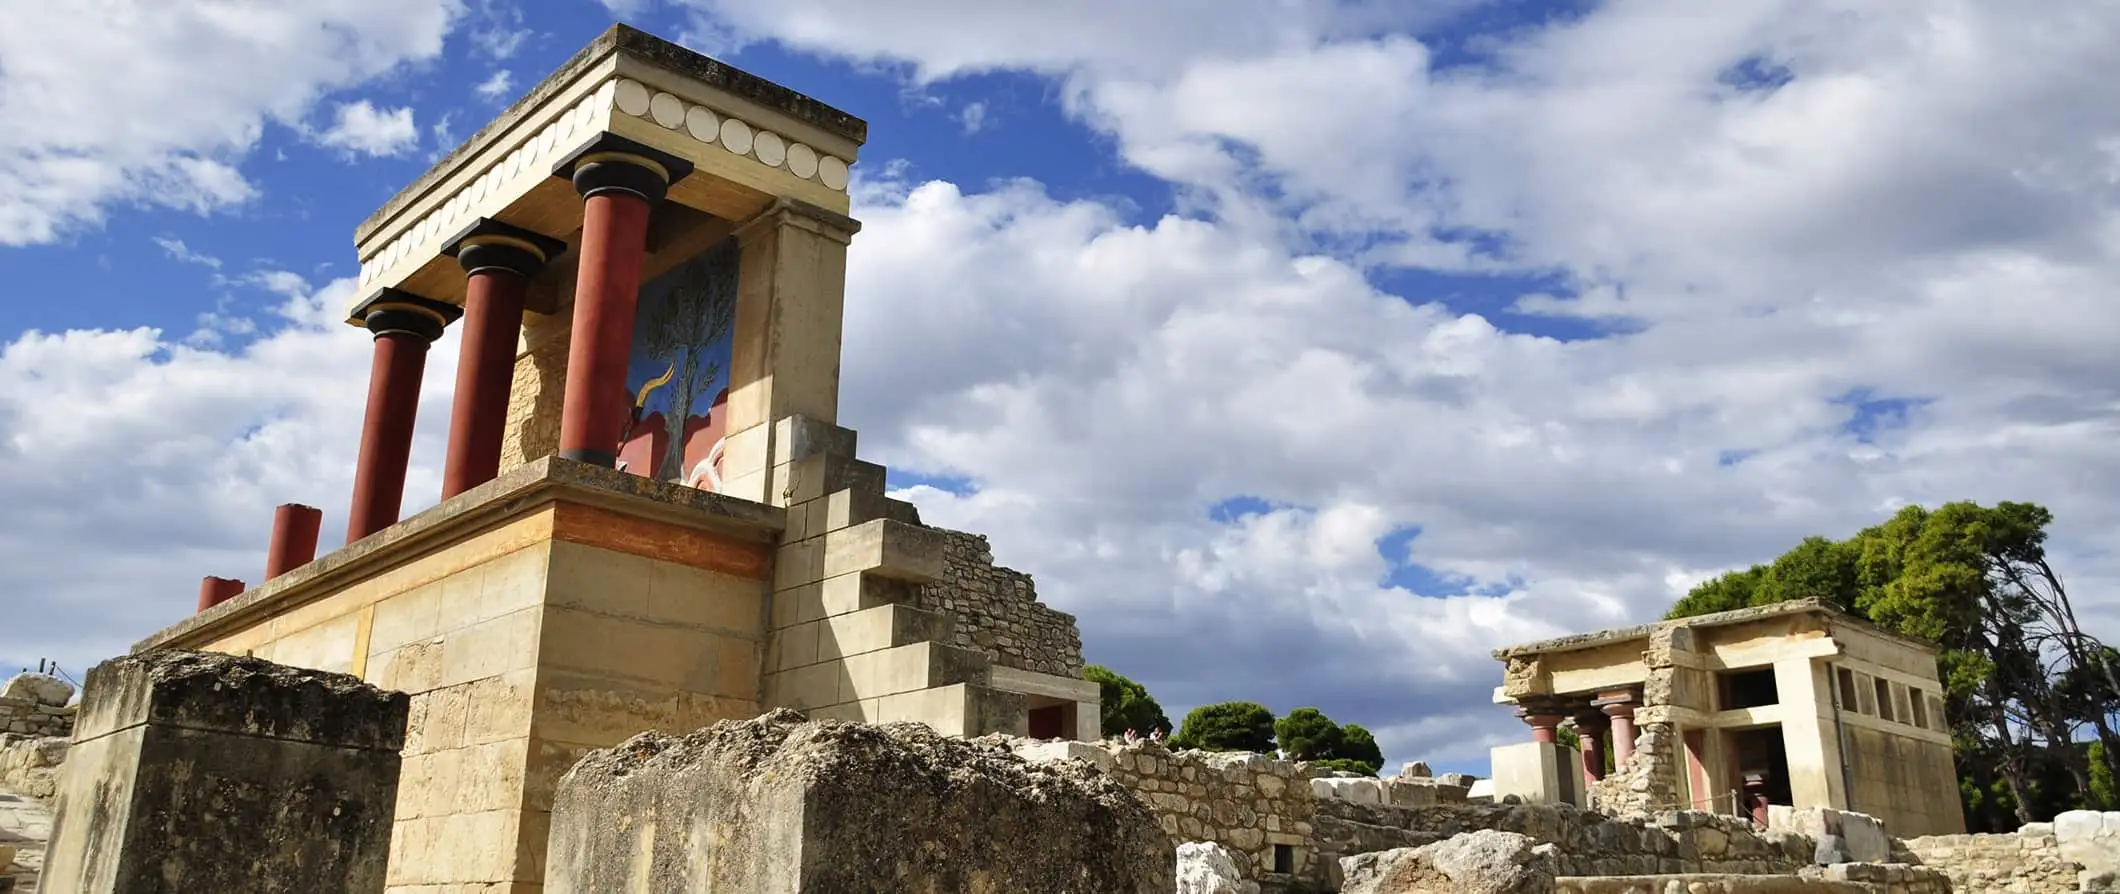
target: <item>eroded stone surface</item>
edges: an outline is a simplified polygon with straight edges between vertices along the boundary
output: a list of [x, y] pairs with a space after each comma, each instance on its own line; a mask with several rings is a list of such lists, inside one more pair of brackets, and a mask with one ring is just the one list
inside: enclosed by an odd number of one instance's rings
[[1554, 849], [1521, 834], [1482, 829], [1417, 848], [1406, 848], [1342, 858], [1343, 894], [1551, 894], [1555, 878]]
[[722, 890], [781, 894], [861, 894], [910, 891], [1073, 892], [1077, 894], [1167, 894], [1175, 888], [1175, 849], [1133, 792], [1091, 767], [1077, 762], [1027, 763], [1000, 741], [942, 737], [924, 725], [807, 721], [791, 710], [740, 722], [725, 721], [680, 737], [651, 732], [585, 756], [558, 783], [545, 891], [556, 894], [635, 890]]
[[1218, 844], [1210, 842], [1185, 842], [1177, 846], [1177, 894], [1258, 894], [1260, 888], [1257, 883], [1247, 880], [1228, 851]]
[[378, 891], [383, 884], [408, 706], [407, 695], [375, 689], [350, 676], [287, 667], [252, 658], [209, 653], [169, 651], [131, 655], [100, 664], [87, 674], [80, 729], [60, 779], [44, 882], [52, 890], [83, 894], [224, 891], [324, 894]]
[[0, 686], [0, 698], [22, 699], [53, 707], [64, 707], [71, 699], [74, 692], [73, 686], [62, 679], [46, 674], [30, 672], [23, 672], [12, 677]]

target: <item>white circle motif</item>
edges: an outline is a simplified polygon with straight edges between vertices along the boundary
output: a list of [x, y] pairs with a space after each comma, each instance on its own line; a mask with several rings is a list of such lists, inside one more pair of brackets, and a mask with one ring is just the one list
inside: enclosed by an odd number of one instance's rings
[[752, 131], [745, 122], [732, 118], [723, 119], [720, 131], [721, 144], [730, 151], [740, 155], [749, 153], [752, 145]]
[[685, 107], [683, 101], [671, 94], [665, 92], [656, 94], [651, 98], [650, 113], [656, 123], [668, 129], [677, 129], [685, 125]]
[[818, 168], [818, 178], [821, 183], [834, 190], [841, 190], [846, 187], [848, 179], [848, 171], [846, 163], [842, 160], [832, 156], [825, 156], [819, 159]]
[[786, 143], [779, 135], [769, 131], [760, 131], [755, 136], [753, 146], [753, 155], [761, 162], [770, 167], [779, 167], [786, 158]]
[[794, 143], [789, 145], [786, 151], [786, 163], [789, 171], [799, 177], [806, 179], [813, 177], [818, 172], [819, 160], [814, 150], [802, 143]]
[[616, 107], [621, 111], [637, 117], [648, 113], [651, 100], [651, 92], [643, 85], [628, 78], [617, 81], [613, 96]]
[[702, 142], [711, 143], [717, 141], [720, 124], [720, 118], [711, 110], [703, 106], [691, 106], [686, 113], [685, 124], [688, 133], [694, 138]]

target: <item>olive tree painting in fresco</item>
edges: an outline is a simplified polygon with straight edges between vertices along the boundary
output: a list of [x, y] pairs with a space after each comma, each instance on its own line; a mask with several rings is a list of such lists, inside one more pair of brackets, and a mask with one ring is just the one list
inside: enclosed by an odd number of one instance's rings
[[725, 435], [739, 253], [734, 239], [726, 240], [641, 287], [626, 382], [633, 408], [619, 444], [619, 467], [631, 473], [712, 491], [720, 491], [722, 440]]

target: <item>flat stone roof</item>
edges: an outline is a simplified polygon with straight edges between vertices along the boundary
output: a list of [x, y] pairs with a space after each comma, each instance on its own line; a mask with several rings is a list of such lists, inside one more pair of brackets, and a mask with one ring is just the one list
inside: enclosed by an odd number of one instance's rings
[[1512, 658], [1582, 650], [1646, 639], [1658, 629], [1682, 627], [1703, 628], [1730, 626], [1791, 615], [1814, 614], [1826, 616], [1831, 624], [1841, 624], [1861, 628], [1871, 633], [1931, 652], [1941, 651], [1934, 644], [1886, 630], [1866, 620], [1846, 613], [1817, 599], [1804, 599], [1633, 626], [1573, 635], [1516, 645], [1496, 650], [1491, 654], [1497, 660], [1506, 661]]
[[866, 142], [867, 122], [853, 115], [798, 92], [624, 24], [615, 24], [404, 188], [355, 228], [355, 244], [360, 244], [397, 213], [457, 168], [462, 159], [475, 155], [495, 140], [508, 126], [542, 104], [552, 94], [574, 81], [579, 73], [612, 55], [623, 55], [691, 77], [711, 87], [790, 116], [858, 144]]

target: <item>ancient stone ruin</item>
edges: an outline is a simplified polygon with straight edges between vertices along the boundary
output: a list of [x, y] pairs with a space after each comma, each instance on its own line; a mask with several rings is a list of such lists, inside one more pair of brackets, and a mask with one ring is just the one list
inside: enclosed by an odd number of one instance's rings
[[[1380, 780], [1259, 755], [1172, 752], [1156, 741], [1099, 742], [1099, 687], [1086, 679], [1075, 619], [1040, 603], [1029, 576], [996, 566], [984, 537], [927, 526], [837, 422], [846, 250], [859, 231], [846, 188], [868, 128], [854, 115], [624, 25], [606, 32], [355, 227], [359, 289], [345, 319], [375, 345], [368, 395], [344, 546], [319, 552], [320, 512], [291, 502], [277, 510], [261, 583], [205, 577], [194, 615], [90, 673], [78, 710], [52, 680], [17, 677], [0, 699], [0, 890], [386, 892], [401, 894], [659, 891], [1291, 894], [1328, 891], [1478, 894], [1916, 894], [2109, 890], [2120, 815], [2071, 816], [2010, 836], [1963, 836], [1932, 652], [1810, 604], [1698, 618], [1507, 649], [1500, 701], [1521, 711], [1533, 740], [1496, 751], [1494, 797], [1418, 763]], [[406, 504], [405, 483], [427, 351], [451, 325], [462, 332], [441, 493]]]

